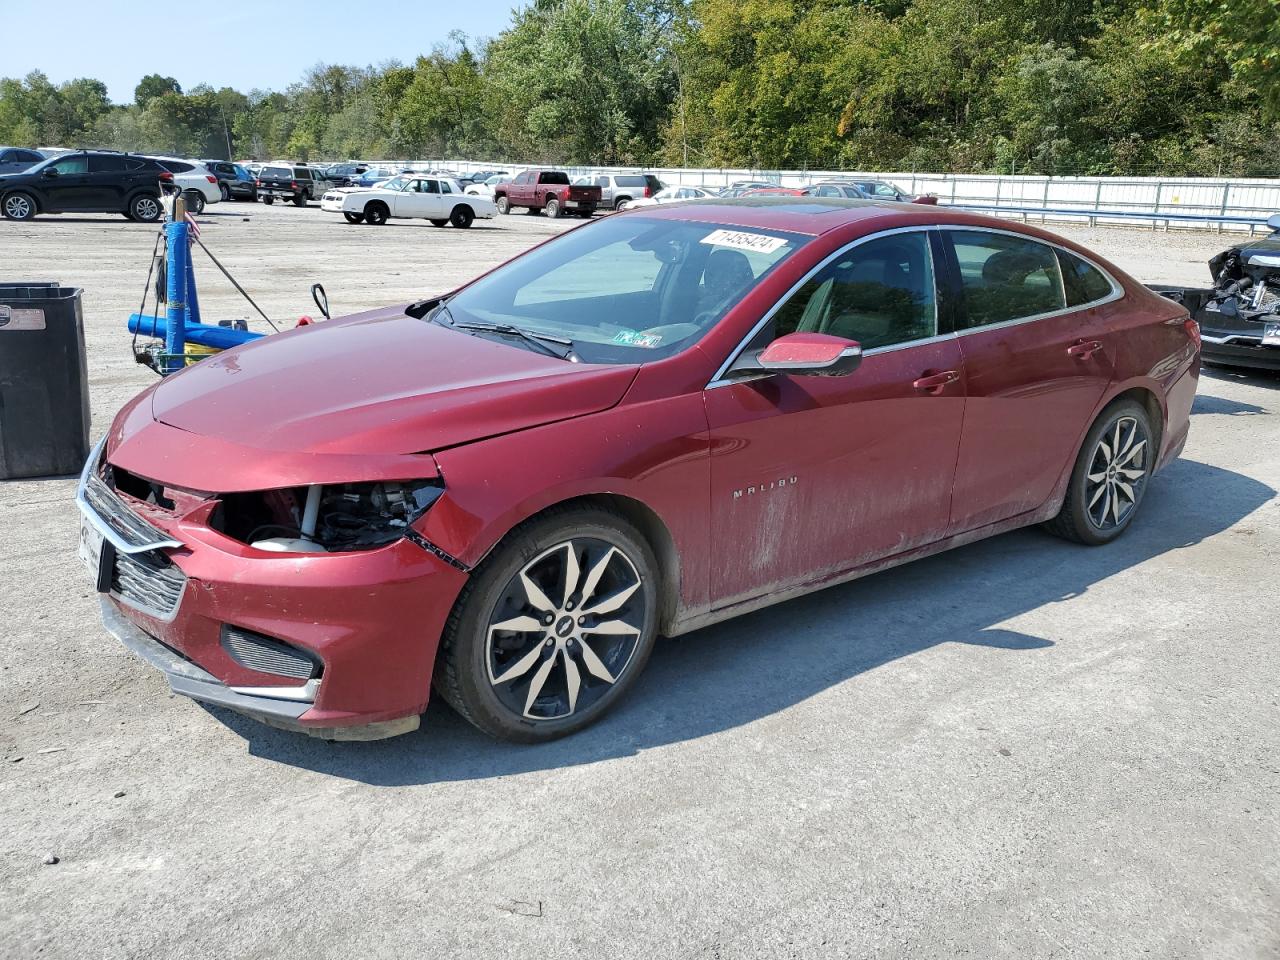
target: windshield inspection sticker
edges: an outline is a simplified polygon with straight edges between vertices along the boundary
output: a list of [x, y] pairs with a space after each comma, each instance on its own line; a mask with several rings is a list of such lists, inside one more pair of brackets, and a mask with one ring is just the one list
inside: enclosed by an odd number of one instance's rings
[[613, 339], [614, 343], [631, 346], [650, 348], [658, 346], [663, 338], [659, 335], [644, 334], [633, 330], [622, 330], [617, 333]]
[[787, 241], [783, 239], [755, 233], [720, 229], [713, 232], [701, 239], [701, 243], [760, 253], [770, 253], [785, 245]]

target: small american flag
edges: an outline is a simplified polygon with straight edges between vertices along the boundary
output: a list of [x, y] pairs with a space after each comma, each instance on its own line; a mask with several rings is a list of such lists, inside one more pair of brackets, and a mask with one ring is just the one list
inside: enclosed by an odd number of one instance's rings
[[195, 219], [189, 211], [184, 211], [184, 219], [190, 227], [192, 233], [197, 237], [200, 235], [200, 229]]

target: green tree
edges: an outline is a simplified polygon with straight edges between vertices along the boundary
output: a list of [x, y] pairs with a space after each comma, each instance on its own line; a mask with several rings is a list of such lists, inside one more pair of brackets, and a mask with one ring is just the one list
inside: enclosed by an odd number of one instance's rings
[[151, 74], [142, 78], [135, 88], [135, 104], [140, 108], [145, 108], [153, 99], [168, 94], [182, 94], [181, 87], [175, 78], [162, 76], [158, 74]]

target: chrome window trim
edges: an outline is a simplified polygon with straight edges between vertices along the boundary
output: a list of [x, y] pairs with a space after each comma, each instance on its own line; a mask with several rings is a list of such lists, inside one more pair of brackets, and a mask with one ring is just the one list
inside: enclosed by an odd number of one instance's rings
[[[796, 293], [817, 274], [849, 251], [868, 242], [890, 236], [918, 232], [927, 233], [938, 228], [933, 225], [915, 225], [895, 228], [860, 237], [834, 251], [813, 267], [778, 299], [731, 352], [703, 389], [711, 389], [757, 379], [757, 376], [735, 378], [726, 380], [724, 376], [746, 347]], [[935, 285], [935, 331], [938, 323], [936, 265], [933, 260], [932, 244], [927, 243]], [[913, 340], [903, 344], [865, 350], [864, 356], [873, 355], [891, 348], [924, 343], [924, 340]], [[940, 335], [929, 340], [941, 339], [951, 335]], [[765, 373], [758, 376], [775, 376], [771, 373]]]

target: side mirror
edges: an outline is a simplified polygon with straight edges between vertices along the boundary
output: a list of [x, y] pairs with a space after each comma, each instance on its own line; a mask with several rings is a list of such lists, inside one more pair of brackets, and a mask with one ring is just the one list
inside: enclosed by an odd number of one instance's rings
[[1280, 232], [1280, 213], [1271, 215], [1266, 222], [1269, 227], [1276, 231]]
[[792, 333], [776, 339], [760, 351], [740, 357], [731, 370], [729, 376], [747, 376], [763, 373], [775, 373], [796, 376], [843, 376], [853, 373], [861, 363], [862, 355], [861, 346], [855, 341], [819, 333]]
[[54, 178], [59, 176], [59, 170], [55, 167], [50, 167], [42, 170], [42, 177], [47, 178]]

